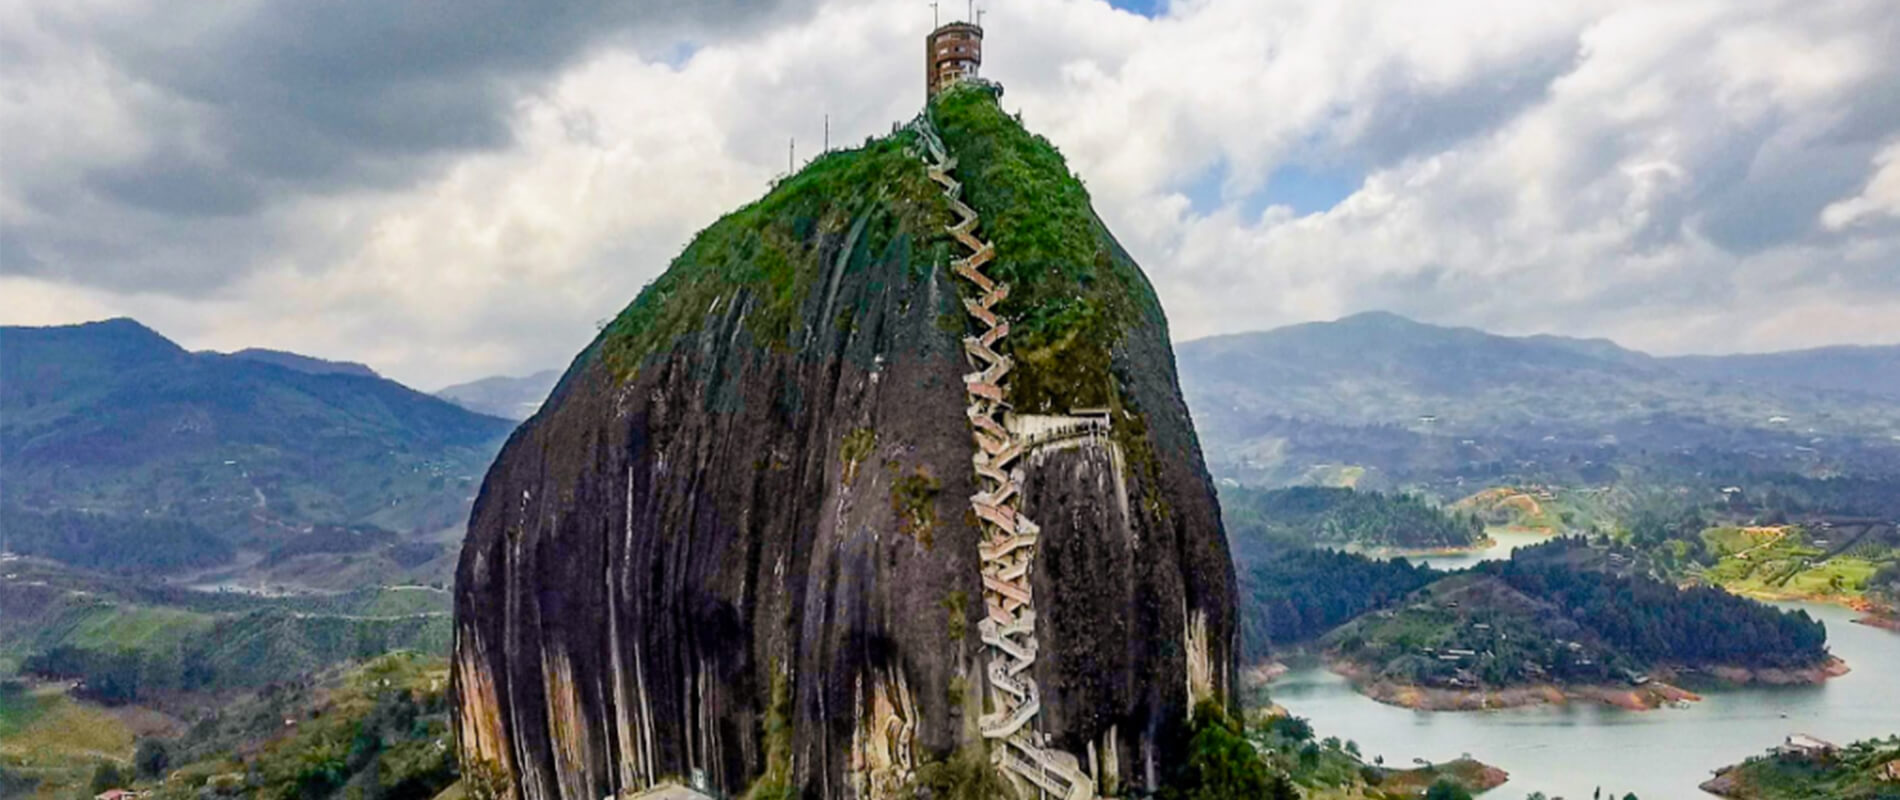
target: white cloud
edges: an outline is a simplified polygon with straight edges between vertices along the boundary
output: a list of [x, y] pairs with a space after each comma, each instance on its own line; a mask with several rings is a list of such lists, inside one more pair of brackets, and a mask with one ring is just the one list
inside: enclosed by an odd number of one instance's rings
[[[990, 9], [987, 74], [1006, 83], [1005, 105], [1063, 148], [1109, 222], [1156, 282], [1178, 337], [1255, 329], [1375, 308], [1510, 331], [1607, 335], [1664, 352], [1775, 348], [1900, 338], [1900, 67], [1885, 49], [1900, 30], [1885, 2], [1308, 3], [1291, 0], [1192, 0], [1150, 20], [1084, 0], [1013, 0]], [[682, 61], [674, 41], [604, 40], [512, 83], [505, 145], [432, 153], [433, 168], [326, 186], [277, 188], [257, 211], [211, 220], [128, 212], [70, 185], [82, 175], [138, 155], [153, 119], [195, 120], [192, 108], [16, 9], [0, 17], [0, 42], [27, 44], [0, 71], [6, 162], [32, 161], [28, 176], [1, 175], [0, 320], [36, 323], [129, 313], [194, 347], [270, 346], [362, 361], [421, 387], [563, 363], [707, 222], [759, 194], [783, 165], [788, 137], [812, 153], [829, 112], [833, 142], [856, 142], [914, 113], [921, 98], [920, 38], [928, 11], [874, 0], [835, 0], [783, 25], [703, 41]], [[1291, 163], [1361, 176], [1351, 193], [1330, 210], [1301, 215], [1261, 194], [1269, 175]], [[17, 262], [48, 236], [101, 262], [35, 269]], [[1210, 172], [1221, 179], [1214, 207], [1190, 190]], [[133, 265], [143, 280], [105, 279]]]
[[1880, 216], [1900, 218], [1900, 141], [1883, 149], [1873, 162], [1876, 170], [1861, 194], [1831, 204], [1822, 211], [1822, 221], [1829, 230], [1840, 231], [1864, 220], [1877, 220]]

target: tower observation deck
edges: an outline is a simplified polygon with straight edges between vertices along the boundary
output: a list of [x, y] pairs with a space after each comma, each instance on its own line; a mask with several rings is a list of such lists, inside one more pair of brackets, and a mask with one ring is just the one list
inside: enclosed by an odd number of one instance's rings
[[927, 97], [933, 97], [945, 87], [957, 81], [977, 77], [982, 59], [982, 44], [983, 30], [979, 25], [960, 21], [945, 24], [932, 31], [926, 38], [926, 80]]

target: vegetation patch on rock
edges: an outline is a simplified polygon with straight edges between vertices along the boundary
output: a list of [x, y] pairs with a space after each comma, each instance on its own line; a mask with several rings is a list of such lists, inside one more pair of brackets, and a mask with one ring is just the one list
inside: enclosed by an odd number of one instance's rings
[[731, 304], [742, 304], [746, 329], [759, 346], [788, 347], [819, 269], [819, 233], [838, 234], [856, 228], [863, 240], [853, 246], [875, 257], [900, 244], [914, 252], [941, 238], [946, 206], [911, 150], [914, 132], [902, 131], [857, 148], [829, 151], [784, 180], [761, 199], [728, 214], [698, 233], [661, 276], [648, 285], [604, 330], [596, 344], [607, 364], [623, 382], [634, 375], [645, 358], [668, 348], [680, 337], [698, 330], [709, 316], [732, 311]]
[[932, 533], [937, 521], [935, 500], [943, 484], [920, 465], [911, 473], [899, 476], [893, 481], [890, 493], [891, 506], [899, 521], [902, 532], [917, 539], [927, 547], [933, 544]]
[[998, 257], [988, 271], [1011, 289], [1005, 306], [1011, 318], [1010, 347], [1019, 364], [1012, 375], [1011, 402], [1021, 411], [1042, 412], [1111, 405], [1120, 388], [1109, 384], [1111, 354], [1129, 328], [1142, 316], [1159, 323], [1163, 316], [1152, 288], [1092, 211], [1087, 191], [1052, 144], [1002, 111], [990, 89], [972, 85], [941, 93], [929, 109], [935, 125], [957, 160], [964, 200], [979, 212]]

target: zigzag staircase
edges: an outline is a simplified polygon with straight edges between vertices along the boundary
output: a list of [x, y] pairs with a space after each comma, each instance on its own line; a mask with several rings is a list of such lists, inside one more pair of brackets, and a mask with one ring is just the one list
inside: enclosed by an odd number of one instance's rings
[[978, 720], [983, 737], [998, 741], [991, 754], [996, 766], [1043, 794], [1064, 800], [1088, 800], [1094, 797], [1094, 784], [1073, 755], [1046, 746], [1048, 740], [1033, 724], [1040, 707], [1040, 695], [1031, 670], [1037, 657], [1036, 620], [1029, 575], [1037, 549], [1038, 525], [1017, 511], [1024, 471], [1015, 464], [1027, 449], [1000, 421], [1008, 394], [1004, 381], [1014, 362], [997, 349], [1009, 332], [1009, 321], [998, 314], [995, 307], [1008, 297], [1008, 285], [991, 280], [981, 269], [996, 257], [992, 245], [974, 235], [980, 219], [976, 211], [960, 200], [961, 184], [950, 175], [956, 166], [925, 114], [911, 124], [924, 144], [928, 176], [941, 186], [957, 219], [946, 231], [970, 253], [951, 262], [952, 270], [975, 286], [981, 296], [963, 301], [967, 311], [981, 326], [982, 333], [963, 338], [965, 352], [975, 370], [963, 377], [969, 401], [966, 411], [976, 446], [972, 461], [980, 489], [970, 500], [983, 532], [980, 553], [986, 615], [978, 627], [981, 639], [992, 651], [987, 671], [994, 710]]

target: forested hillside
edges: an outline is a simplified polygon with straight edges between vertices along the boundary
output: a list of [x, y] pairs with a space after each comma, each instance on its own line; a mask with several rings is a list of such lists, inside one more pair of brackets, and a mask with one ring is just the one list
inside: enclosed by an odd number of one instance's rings
[[132, 320], [118, 320], [52, 328], [0, 327], [0, 449], [8, 454], [0, 473], [0, 502], [15, 510], [36, 513], [78, 511], [121, 518], [164, 518], [182, 521], [225, 537], [268, 536], [277, 524], [367, 522], [398, 530], [448, 525], [462, 516], [480, 474], [511, 423], [471, 412], [386, 380], [345, 370], [316, 374], [273, 361], [190, 353]]
[[[12, 744], [20, 755], [0, 763], [0, 796], [67, 800], [119, 788], [150, 792], [158, 800], [201, 800], [205, 798], [428, 800], [458, 779], [448, 715], [446, 660], [437, 654], [397, 653], [307, 676], [287, 675], [253, 691], [226, 693], [220, 705], [173, 709], [183, 718], [172, 728], [127, 730], [118, 718], [41, 691], [0, 683], [0, 747]], [[70, 726], [88, 720], [108, 735], [92, 737]], [[31, 707], [10, 719], [21, 729], [8, 730], [8, 702]]]
[[1579, 538], [1565, 538], [1518, 550], [1511, 559], [1482, 565], [1478, 571], [1493, 574], [1523, 593], [1556, 604], [1572, 619], [1596, 632], [1610, 645], [1642, 663], [1788, 668], [1813, 667], [1828, 658], [1825, 626], [1802, 611], [1787, 612], [1713, 587], [1680, 588], [1647, 576], [1576, 568], [1566, 557], [1590, 546]]
[[221, 564], [230, 560], [236, 550], [230, 540], [191, 522], [177, 518], [116, 516], [69, 510], [36, 513], [9, 506], [0, 506], [0, 525], [5, 527], [8, 546], [13, 553], [40, 556], [82, 568], [115, 571], [122, 570], [168, 571]]
[[1281, 548], [1314, 546], [1410, 549], [1468, 548], [1483, 540], [1483, 526], [1473, 514], [1446, 511], [1415, 495], [1360, 491], [1354, 489], [1306, 486], [1267, 490], [1230, 486], [1221, 489], [1222, 512], [1237, 559], [1245, 562]]
[[1363, 475], [1357, 486], [1376, 489], [1432, 484], [1449, 496], [1467, 484], [1606, 485], [1640, 473], [1643, 480], [1707, 484], [1705, 469], [1736, 464], [1751, 474], [1900, 474], [1900, 400], [1891, 390], [1891, 366], [1900, 355], [1896, 347], [1697, 359], [1656, 358], [1603, 341], [1546, 336], [1515, 337], [1423, 324], [1391, 314], [1367, 313], [1338, 320], [1183, 342], [1176, 346], [1185, 395], [1206, 440], [1210, 467], [1221, 477], [1267, 486], [1314, 482], [1314, 475], [1347, 468]]
[[0, 678], [17, 675], [82, 681], [80, 695], [107, 704], [142, 702], [156, 694], [183, 691], [215, 692], [262, 685], [316, 670], [343, 660], [366, 658], [399, 649], [446, 654], [450, 641], [448, 593], [426, 587], [366, 588], [345, 594], [279, 597], [195, 592], [127, 577], [98, 575], [36, 560], [11, 561], [0, 581]]
[[1401, 560], [1382, 561], [1355, 554], [1316, 549], [1282, 551], [1239, 569], [1243, 657], [1248, 664], [1267, 659], [1276, 647], [1313, 640], [1360, 615], [1395, 605], [1410, 593], [1441, 577], [1442, 573]]

